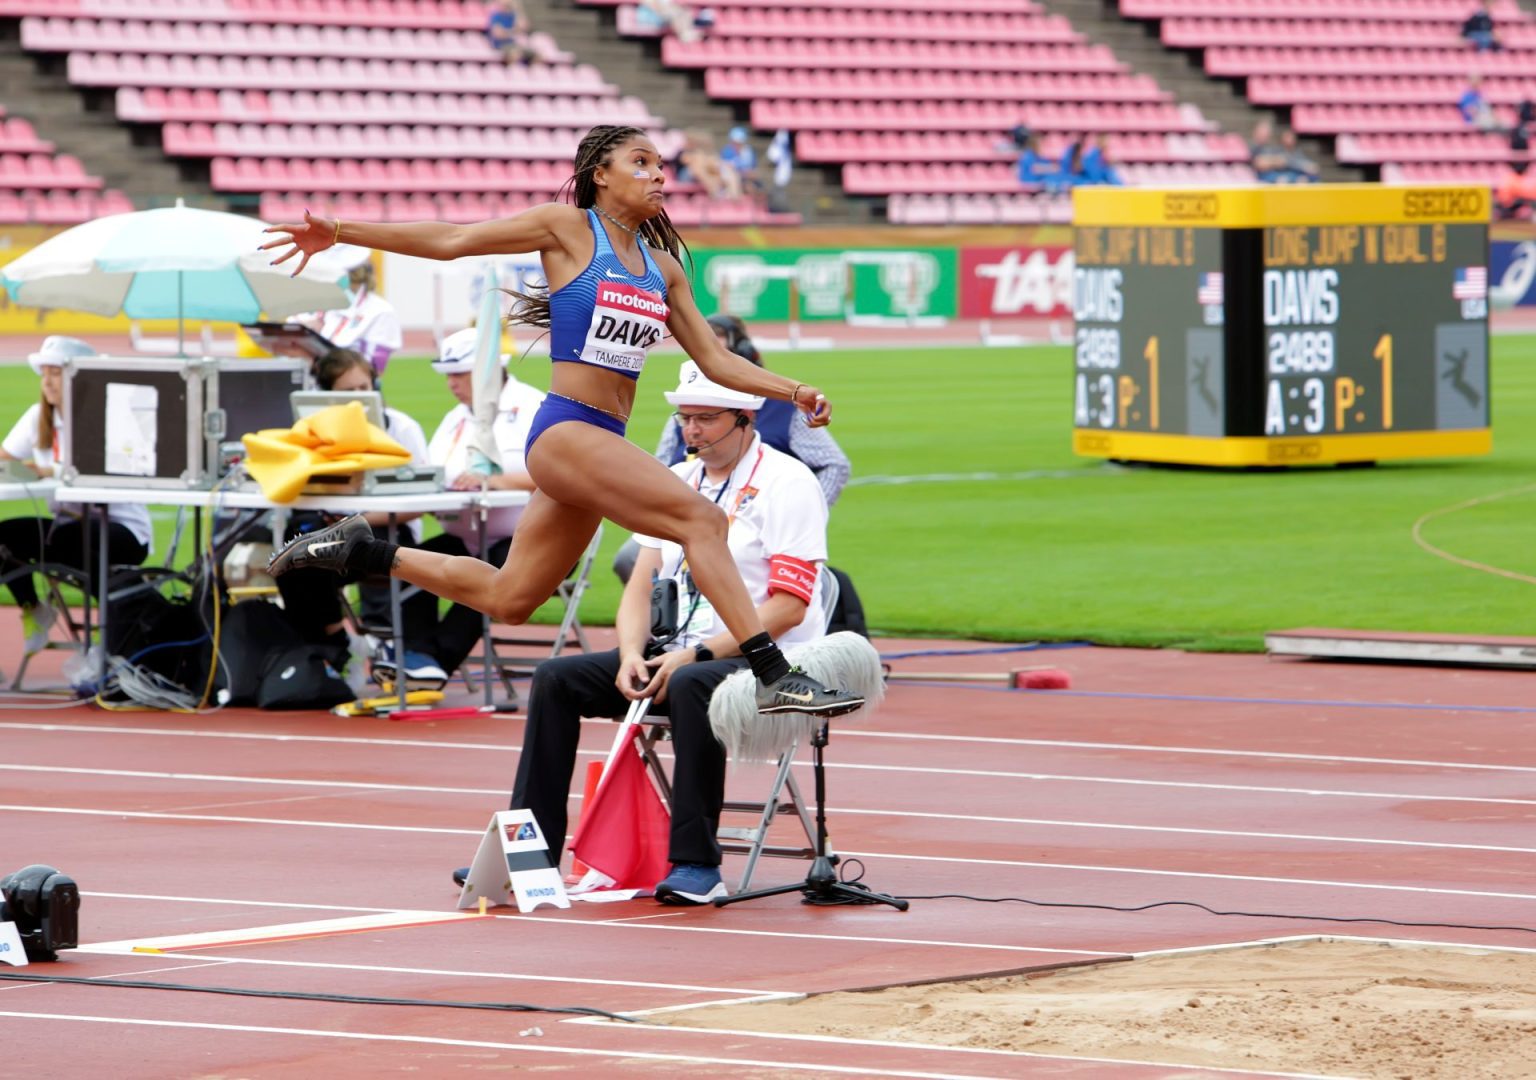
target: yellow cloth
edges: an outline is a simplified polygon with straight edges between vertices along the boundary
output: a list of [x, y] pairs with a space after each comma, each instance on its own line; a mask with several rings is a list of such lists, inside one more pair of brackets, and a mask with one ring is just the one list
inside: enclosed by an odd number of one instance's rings
[[296, 499], [311, 476], [323, 475], [347, 475], [375, 468], [393, 468], [411, 463], [410, 452], [369, 421], [361, 402], [350, 402], [321, 410], [295, 423], [291, 429], [268, 429], [243, 436], [247, 472], [258, 482], [264, 495], [275, 503], [287, 503]]

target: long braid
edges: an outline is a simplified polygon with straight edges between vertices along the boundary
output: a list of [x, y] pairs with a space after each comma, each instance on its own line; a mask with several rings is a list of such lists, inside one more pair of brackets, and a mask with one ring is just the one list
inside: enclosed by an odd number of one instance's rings
[[[560, 189], [558, 196], [584, 210], [595, 206], [598, 189], [594, 179], [595, 168], [608, 165], [613, 150], [632, 138], [646, 133], [635, 126], [599, 125], [589, 130], [578, 146], [573, 164], [573, 174]], [[527, 293], [507, 290], [519, 301], [506, 321], [512, 324], [530, 325], [548, 329], [551, 325], [548, 284], [534, 287]], [[689, 250], [664, 209], [641, 224], [636, 232], [650, 247], [666, 251], [680, 261]]]

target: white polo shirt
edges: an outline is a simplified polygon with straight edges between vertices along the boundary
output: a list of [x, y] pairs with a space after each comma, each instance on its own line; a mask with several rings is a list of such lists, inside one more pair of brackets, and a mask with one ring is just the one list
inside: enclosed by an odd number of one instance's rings
[[[509, 375], [501, 391], [493, 430], [503, 472], [526, 472], [524, 450], [535, 414], [544, 399], [545, 394]], [[451, 485], [468, 467], [469, 437], [475, 425], [470, 406], [458, 404], [446, 414], [433, 435], [428, 447], [431, 464], [444, 466], [444, 482]], [[493, 542], [512, 536], [523, 509], [519, 506], [498, 508], [487, 513], [486, 540]], [[475, 514], [439, 512], [436, 516], [445, 531], [460, 538], [472, 547], [477, 539]]]
[[[11, 457], [24, 461], [30, 458], [39, 469], [51, 470], [56, 466], [55, 449], [63, 420], [59, 410], [54, 409], [55, 446], [38, 446], [40, 403], [34, 403], [29, 407], [0, 444]], [[106, 506], [109, 520], [122, 524], [152, 553], [154, 545], [153, 529], [147, 505], [126, 503], [113, 503]], [[49, 510], [58, 513], [57, 505], [50, 495]]]
[[[827, 557], [826, 528], [829, 514], [819, 482], [804, 464], [766, 444], [755, 433], [751, 444], [728, 478], [721, 485], [708, 482], [702, 461], [680, 462], [671, 469], [705, 497], [715, 501], [729, 517], [728, 545], [754, 605], [762, 605], [773, 591], [787, 591], [808, 602], [804, 619], [777, 639], [780, 645], [803, 643], [824, 636], [827, 624], [822, 608], [822, 570]], [[641, 546], [661, 550], [661, 575], [679, 581], [679, 620], [687, 624], [668, 649], [691, 647], [728, 629], [706, 599], [688, 588], [681, 545], [639, 534], [634, 537]]]
[[319, 332], [337, 347], [353, 349], [362, 354], [379, 373], [383, 372], [391, 354], [401, 348], [403, 340], [401, 325], [393, 305], [370, 289], [363, 289], [344, 307], [323, 312]]

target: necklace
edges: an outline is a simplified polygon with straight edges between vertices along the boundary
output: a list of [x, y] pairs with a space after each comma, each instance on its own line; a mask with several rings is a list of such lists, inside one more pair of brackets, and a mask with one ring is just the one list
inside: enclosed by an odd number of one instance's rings
[[644, 243], [644, 241], [636, 229], [628, 226], [619, 221], [600, 207], [594, 204], [593, 209], [608, 221], [617, 227], [635, 237], [639, 242]]

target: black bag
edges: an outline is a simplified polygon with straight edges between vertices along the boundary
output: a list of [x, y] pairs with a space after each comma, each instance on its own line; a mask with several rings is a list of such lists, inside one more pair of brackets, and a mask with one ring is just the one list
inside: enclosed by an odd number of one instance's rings
[[850, 578], [846, 573], [838, 569], [829, 566], [825, 568], [836, 577], [839, 587], [839, 595], [828, 622], [827, 632], [851, 631], [867, 638], [869, 637], [863, 606]]
[[306, 709], [327, 708], [355, 697], [339, 674], [349, 658], [346, 647], [304, 643], [283, 610], [272, 604], [255, 600], [234, 605], [225, 618], [220, 633], [220, 684], [229, 690], [228, 705], [256, 706], [265, 709]]
[[[112, 574], [104, 602], [107, 611], [106, 652], [160, 675], [189, 691], [201, 692], [206, 683], [211, 654], [208, 631], [212, 616], [210, 602], [203, 600], [205, 611], [200, 614], [197, 599], [170, 598], [162, 591], [163, 575], [151, 568], [132, 568]], [[200, 596], [194, 583], [194, 597]]]
[[339, 674], [347, 659], [346, 647], [312, 644], [301, 644], [269, 650], [256, 697], [256, 705], [263, 709], [305, 709], [328, 708], [354, 699], [354, 694]]
[[219, 646], [221, 664], [218, 685], [229, 691], [227, 705], [246, 706], [256, 705], [269, 654], [277, 647], [293, 642], [298, 636], [282, 609], [271, 603], [250, 600], [234, 605], [225, 616], [221, 628]]

